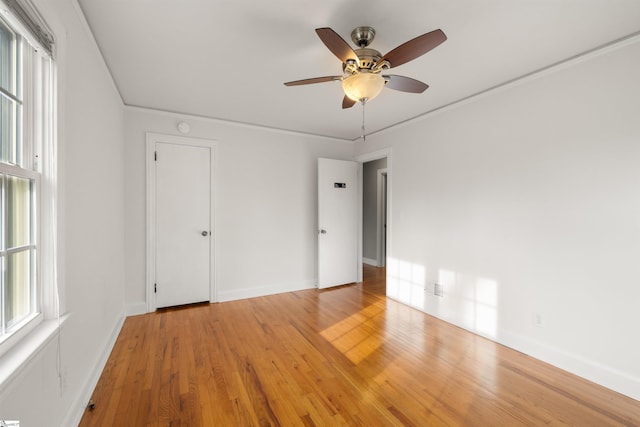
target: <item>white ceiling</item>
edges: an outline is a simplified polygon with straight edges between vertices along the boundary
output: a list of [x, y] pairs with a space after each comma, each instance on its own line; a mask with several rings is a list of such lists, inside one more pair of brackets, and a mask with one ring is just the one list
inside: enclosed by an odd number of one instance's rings
[[78, 0], [125, 103], [124, 104], [351, 140], [359, 137], [362, 115], [360, 104], [346, 111], [341, 108], [343, 94], [339, 82], [285, 88], [282, 82], [321, 76], [341, 74], [341, 63], [324, 45], [316, 35], [314, 28], [331, 27], [351, 44], [350, 33], [357, 26], [367, 25], [375, 28], [377, 35], [371, 46], [383, 54], [406, 41], [429, 31], [440, 28], [449, 36], [446, 42], [418, 59], [393, 69], [391, 73], [415, 78], [431, 85], [424, 94], [409, 94], [386, 89], [366, 106], [367, 134], [388, 127], [640, 31], [640, 0], [329, 0], [317, 1], [295, 0], [180, 0]]

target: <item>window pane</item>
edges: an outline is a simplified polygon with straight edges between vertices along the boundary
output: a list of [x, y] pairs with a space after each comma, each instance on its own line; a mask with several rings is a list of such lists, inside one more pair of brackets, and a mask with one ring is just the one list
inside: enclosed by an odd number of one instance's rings
[[8, 249], [28, 245], [32, 243], [32, 238], [31, 227], [32, 221], [31, 190], [32, 184], [30, 180], [13, 176], [6, 176], [6, 190], [7, 194], [6, 203], [6, 248]]
[[16, 96], [16, 35], [0, 20], [0, 86], [7, 91]]
[[32, 250], [20, 251], [22, 252], [11, 253], [6, 256], [6, 279], [4, 289], [5, 328], [8, 330], [14, 325], [19, 322], [31, 313], [31, 266]]
[[15, 101], [0, 95], [0, 161], [6, 163], [19, 164], [19, 152], [17, 133], [17, 119], [18, 107]]
[[18, 63], [16, 35], [0, 18], [0, 161], [10, 163], [17, 164], [21, 163], [21, 155], [18, 140], [18, 128], [20, 109], [19, 102], [16, 102], [15, 97], [19, 97], [18, 90]]

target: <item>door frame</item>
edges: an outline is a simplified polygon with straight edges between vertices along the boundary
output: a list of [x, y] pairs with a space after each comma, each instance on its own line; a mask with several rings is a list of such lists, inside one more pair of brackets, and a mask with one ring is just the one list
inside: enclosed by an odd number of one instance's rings
[[363, 224], [362, 202], [363, 198], [363, 164], [372, 161], [384, 158], [387, 158], [387, 217], [387, 233], [385, 265], [389, 264], [388, 263], [389, 254], [392, 254], [392, 230], [391, 226], [392, 186], [392, 148], [387, 148], [376, 151], [359, 155], [354, 158], [359, 164], [359, 173], [358, 179], [359, 183], [358, 194], [360, 205], [358, 223], [358, 231], [359, 235], [358, 242], [358, 260], [359, 264], [358, 273], [358, 282], [362, 282], [363, 278], [362, 266], [363, 252], [363, 248], [362, 244], [363, 236], [362, 230]]
[[216, 141], [212, 140], [163, 134], [147, 132], [146, 137], [146, 256], [146, 294], [147, 312], [154, 312], [157, 308], [154, 287], [156, 280], [155, 274], [156, 254], [156, 191], [156, 177], [154, 164], [156, 147], [156, 143], [165, 143], [209, 148], [211, 152], [210, 171], [211, 180], [210, 185], [210, 220], [211, 228], [209, 269], [210, 273], [209, 278], [209, 302], [218, 302], [216, 280], [217, 271], [215, 263], [216, 244], [215, 207], [215, 177]]

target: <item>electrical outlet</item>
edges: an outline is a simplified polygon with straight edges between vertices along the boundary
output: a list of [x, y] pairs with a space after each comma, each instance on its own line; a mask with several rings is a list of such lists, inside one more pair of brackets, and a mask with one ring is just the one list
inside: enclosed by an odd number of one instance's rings
[[444, 288], [442, 284], [436, 283], [434, 285], [434, 294], [435, 296], [444, 297]]

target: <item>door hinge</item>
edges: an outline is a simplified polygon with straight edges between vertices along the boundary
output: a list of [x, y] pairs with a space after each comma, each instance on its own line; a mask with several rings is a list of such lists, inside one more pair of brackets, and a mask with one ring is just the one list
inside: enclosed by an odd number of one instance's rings
[[154, 283], [154, 293], [157, 293], [157, 284]]
[[157, 161], [157, 151], [154, 151], [154, 161]]

